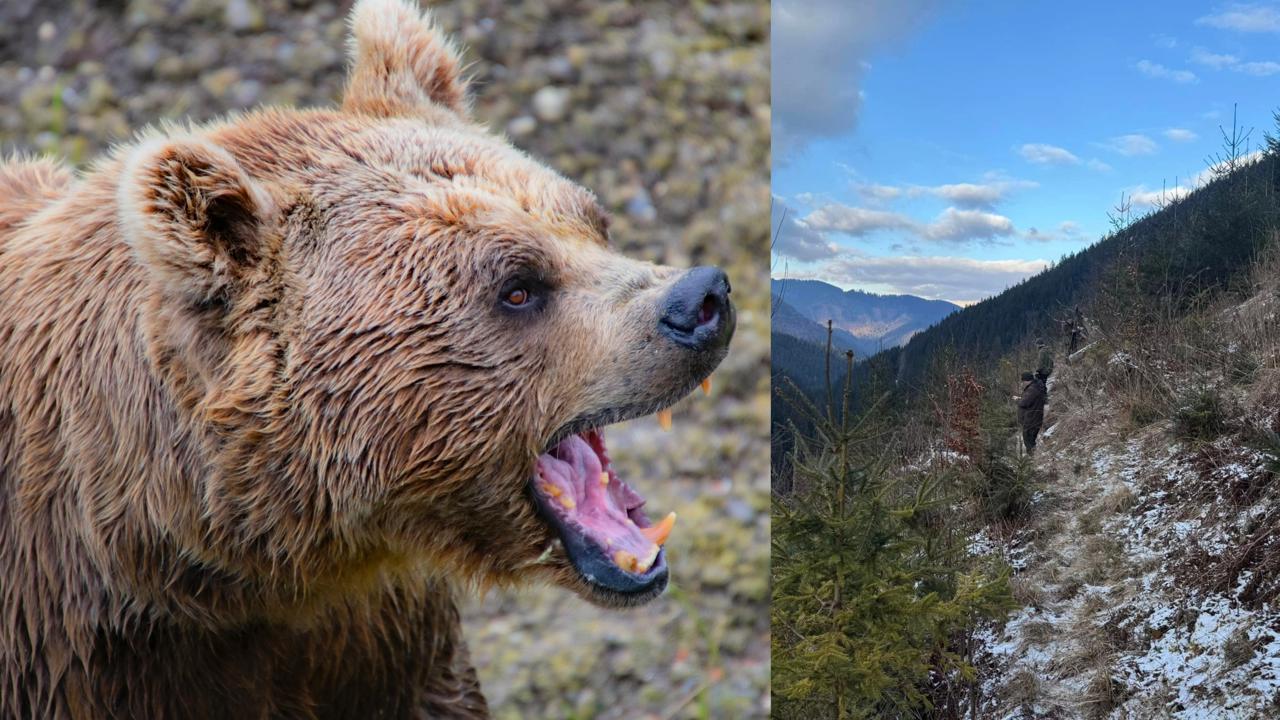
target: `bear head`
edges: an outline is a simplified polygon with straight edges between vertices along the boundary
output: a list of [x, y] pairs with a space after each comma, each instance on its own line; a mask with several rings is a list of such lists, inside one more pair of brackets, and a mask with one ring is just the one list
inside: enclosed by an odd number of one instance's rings
[[178, 409], [199, 473], [195, 507], [158, 521], [189, 558], [264, 595], [314, 598], [380, 582], [389, 568], [422, 568], [490, 585], [547, 577], [596, 602], [613, 606], [644, 602], [662, 592], [669, 572], [660, 546], [672, 521], [649, 518], [641, 494], [617, 475], [608, 458], [602, 427], [665, 409], [703, 382], [726, 354], [735, 323], [728, 279], [716, 268], [675, 269], [625, 257], [610, 248], [609, 217], [592, 195], [472, 121], [458, 53], [418, 10], [398, 0], [364, 0], [352, 12], [348, 89], [340, 110], [261, 110], [209, 126], [155, 130], [122, 157], [118, 197], [120, 230], [144, 271], [148, 297], [140, 313], [150, 367]]

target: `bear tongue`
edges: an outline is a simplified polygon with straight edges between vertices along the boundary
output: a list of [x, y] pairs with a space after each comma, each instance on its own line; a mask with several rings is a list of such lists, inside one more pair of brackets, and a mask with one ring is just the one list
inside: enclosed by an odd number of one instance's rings
[[640, 527], [636, 520], [648, 524], [640, 508], [646, 503], [641, 496], [617, 478], [610, 467], [602, 436], [597, 430], [570, 437], [537, 459], [537, 490], [542, 493], [562, 521], [572, 524], [597, 545], [621, 568], [633, 573], [643, 573], [652, 565], [674, 522], [674, 513], [654, 527]]

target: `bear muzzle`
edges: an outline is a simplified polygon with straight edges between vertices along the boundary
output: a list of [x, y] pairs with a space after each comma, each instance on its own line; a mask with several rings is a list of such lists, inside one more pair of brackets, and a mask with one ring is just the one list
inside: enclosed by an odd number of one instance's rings
[[698, 353], [721, 354], [726, 350], [736, 325], [734, 308], [730, 300], [731, 286], [725, 273], [720, 268], [703, 266], [690, 269], [672, 285], [663, 301], [658, 323], [661, 334], [679, 346]]

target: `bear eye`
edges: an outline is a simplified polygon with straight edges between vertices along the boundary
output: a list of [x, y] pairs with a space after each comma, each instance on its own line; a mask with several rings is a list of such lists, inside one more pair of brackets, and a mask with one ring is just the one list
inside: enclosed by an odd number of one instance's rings
[[508, 292], [504, 300], [507, 305], [517, 307], [524, 305], [530, 299], [530, 295], [529, 291], [522, 287], [516, 287]]
[[499, 294], [499, 301], [502, 308], [508, 311], [526, 312], [535, 310], [544, 303], [547, 288], [540, 282], [527, 276], [519, 276], [510, 279], [502, 287]]

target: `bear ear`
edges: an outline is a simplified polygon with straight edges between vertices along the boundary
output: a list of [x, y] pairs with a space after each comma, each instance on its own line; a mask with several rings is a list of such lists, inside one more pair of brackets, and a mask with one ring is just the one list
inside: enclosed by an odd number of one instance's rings
[[422, 115], [436, 109], [443, 109], [463, 117], [469, 113], [466, 82], [462, 78], [458, 54], [452, 44], [416, 6], [415, 0], [360, 0], [350, 15], [351, 37], [349, 44], [351, 68], [343, 105], [345, 110], [385, 117]]
[[270, 234], [268, 223], [275, 207], [268, 193], [252, 180], [226, 150], [199, 138], [155, 139], [142, 145], [128, 158], [118, 191], [120, 219], [127, 240], [152, 274], [171, 294], [197, 304], [228, 300], [260, 270]]

